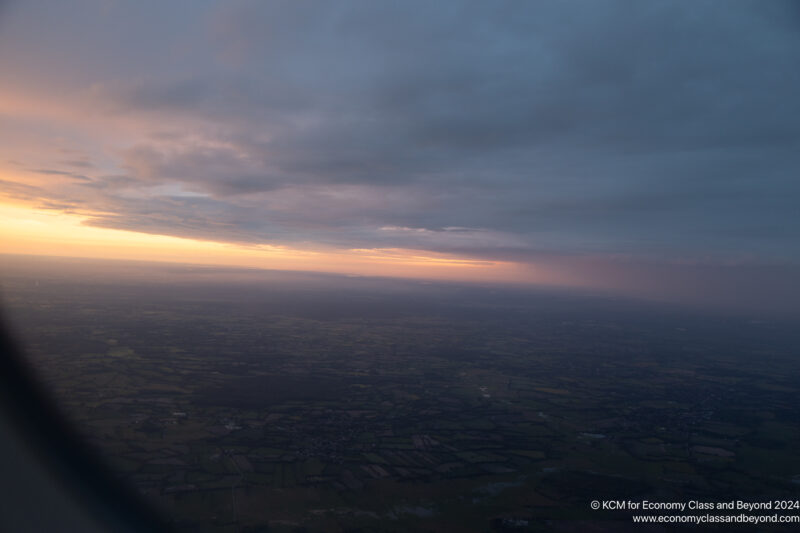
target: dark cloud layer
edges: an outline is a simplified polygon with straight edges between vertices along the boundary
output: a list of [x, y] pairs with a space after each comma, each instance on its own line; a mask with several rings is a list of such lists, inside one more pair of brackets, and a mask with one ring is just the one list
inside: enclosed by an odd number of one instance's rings
[[61, 191], [51, 200], [76, 202], [101, 212], [89, 224], [147, 232], [240, 242], [323, 244], [346, 248], [406, 247], [493, 257], [533, 258], [544, 253], [596, 253], [669, 258], [746, 257], [763, 263], [800, 260], [797, 206], [800, 198], [800, 16], [794, 2], [717, 1], [707, 2], [293, 2], [140, 5], [93, 10], [91, 2], [70, 9], [55, 25], [60, 6], [38, 23], [22, 6], [8, 12], [23, 24], [13, 35], [22, 57], [39, 69], [29, 79], [49, 80], [89, 99], [94, 112], [110, 120], [143, 120], [147, 132], [109, 154], [117, 168], [100, 169], [101, 163], [78, 158], [53, 171], [76, 176], [69, 167], [79, 167], [94, 180]]

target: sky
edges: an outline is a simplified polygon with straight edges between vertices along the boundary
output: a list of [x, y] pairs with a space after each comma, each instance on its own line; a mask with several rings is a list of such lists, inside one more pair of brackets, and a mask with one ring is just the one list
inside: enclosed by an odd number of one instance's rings
[[11, 1], [0, 3], [0, 233], [3, 252], [143, 259], [379, 275], [572, 286], [619, 290], [646, 296], [769, 309], [792, 308], [800, 293], [800, 6], [792, 1], [630, 1], [433, 2], [315, 1], [223, 2]]

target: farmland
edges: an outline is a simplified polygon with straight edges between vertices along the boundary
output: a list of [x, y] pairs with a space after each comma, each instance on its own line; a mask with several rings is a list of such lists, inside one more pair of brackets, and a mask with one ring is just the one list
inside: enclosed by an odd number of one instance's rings
[[797, 499], [800, 484], [800, 414], [796, 402], [800, 385], [793, 327], [776, 321], [719, 316], [595, 296], [404, 282], [388, 284], [332, 277], [310, 289], [304, 280], [280, 283], [273, 280], [160, 282], [95, 280], [12, 272], [4, 281], [5, 304], [32, 361], [63, 411], [117, 476], [147, 496], [180, 529], [191, 531], [580, 531], [584, 521], [627, 519], [625, 513], [591, 511], [587, 502], [597, 499], [724, 500]]

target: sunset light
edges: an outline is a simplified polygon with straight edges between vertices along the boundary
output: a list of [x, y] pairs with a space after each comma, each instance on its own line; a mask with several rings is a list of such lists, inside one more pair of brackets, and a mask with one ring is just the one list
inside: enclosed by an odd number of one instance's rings
[[86, 224], [87, 216], [18, 205], [0, 204], [0, 235], [5, 253], [36, 255], [177, 262], [205, 265], [221, 265], [284, 270], [321, 271], [374, 276], [390, 275], [466, 281], [494, 281], [505, 282], [519, 278], [520, 267], [511, 263], [474, 260], [416, 250], [390, 249], [366, 249], [315, 251], [260, 244], [241, 244], [206, 241], [105, 228]]
[[0, 532], [404, 533], [625, 532], [659, 530], [796, 531], [800, 520], [800, 72], [800, 4], [795, 0], [226, 0], [0, 0]]
[[[743, 39], [736, 23], [706, 24], [704, 16], [688, 20], [677, 5], [657, 16], [644, 7], [620, 15], [619, 49], [597, 49], [607, 21], [577, 8], [569, 20], [585, 32], [544, 24], [550, 15], [522, 15], [520, 27], [508, 27], [502, 11], [470, 4], [454, 10], [436, 9], [420, 20], [401, 7], [318, 7], [312, 16], [295, 6], [179, 2], [160, 9], [156, 26], [144, 5], [86, 0], [83, 8], [53, 7], [40, 11], [12, 1], [0, 13], [0, 49], [15, 52], [0, 54], [0, 200], [4, 202], [2, 232], [5, 253], [149, 260], [383, 276], [612, 289], [628, 294], [720, 305], [717, 292], [706, 290], [707, 285], [779, 267], [797, 270], [799, 257], [796, 215], [796, 118], [793, 72], [797, 35], [773, 24], [778, 8], [752, 15], [753, 35], [770, 28], [771, 39]], [[657, 29], [687, 45], [659, 64], [663, 50], [636, 30], [663, 20]], [[788, 307], [787, 287], [762, 292], [763, 306]], [[782, 97], [786, 107], [779, 113], [771, 102]], [[419, 42], [401, 30], [425, 35]]]

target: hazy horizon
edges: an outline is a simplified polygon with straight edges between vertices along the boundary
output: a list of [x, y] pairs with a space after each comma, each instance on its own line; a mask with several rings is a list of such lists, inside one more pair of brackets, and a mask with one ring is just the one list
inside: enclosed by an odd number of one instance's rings
[[[791, 293], [785, 295], [785, 307], [776, 307], [772, 296], [768, 305], [750, 300], [749, 305], [743, 305], [736, 300], [743, 295], [737, 295], [721, 303], [718, 295], [712, 299], [702, 292], [691, 298], [680, 295], [668, 295], [643, 291], [638, 293], [613, 287], [601, 287], [522, 283], [491, 280], [450, 280], [446, 279], [349, 274], [310, 270], [282, 270], [259, 267], [220, 265], [166, 261], [44, 256], [0, 253], [0, 269], [3, 273], [0, 283], [0, 305], [3, 301], [3, 284], [16, 279], [42, 276], [42, 280], [59, 280], [63, 282], [100, 284], [112, 286], [132, 284], [213, 287], [233, 289], [244, 287], [264, 288], [288, 283], [292, 289], [322, 290], [333, 289], [348, 291], [402, 295], [410, 292], [430, 290], [435, 287], [482, 291], [486, 294], [504, 293], [535, 301], [537, 297], [544, 295], [575, 297], [581, 305], [589, 301], [604, 302], [627, 302], [634, 305], [644, 305], [655, 309], [664, 308], [693, 315], [705, 313], [718, 316], [748, 317], [755, 320], [785, 320], [796, 321], [800, 318]], [[719, 290], [735, 280], [722, 280], [712, 290]]]
[[79, 2], [3, 2], [0, 18], [0, 233], [5, 253], [183, 262], [360, 275], [583, 288], [653, 299], [756, 312], [792, 313], [800, 294], [800, 181], [800, 110], [799, 106], [800, 16], [793, 2], [541, 2], [379, 3], [213, 2], [127, 3], [87, 0]]

